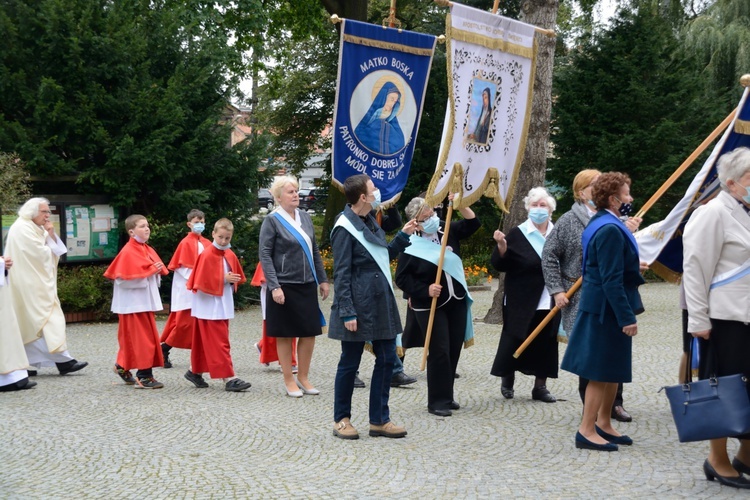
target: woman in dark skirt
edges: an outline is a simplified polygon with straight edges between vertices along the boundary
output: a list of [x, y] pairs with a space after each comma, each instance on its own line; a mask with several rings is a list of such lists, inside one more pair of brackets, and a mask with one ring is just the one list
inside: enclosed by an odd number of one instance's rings
[[541, 262], [542, 251], [546, 237], [553, 227], [550, 217], [556, 206], [555, 201], [542, 186], [532, 189], [524, 200], [530, 218], [510, 231], [507, 236], [497, 229], [493, 236], [497, 244], [491, 258], [492, 265], [501, 272], [505, 272], [503, 312], [503, 330], [491, 374], [502, 378], [501, 393], [507, 400], [514, 397], [515, 371], [536, 377], [531, 399], [551, 403], [557, 402], [546, 386], [547, 378], [558, 378], [558, 345], [556, 337], [559, 325], [559, 316], [551, 321], [518, 359], [512, 357], [515, 352], [551, 309], [553, 301], [545, 286]]
[[[329, 293], [329, 285], [320, 254], [316, 243], [312, 221], [307, 212], [298, 210], [299, 201], [297, 180], [291, 177], [281, 177], [275, 181], [270, 189], [279, 207], [266, 217], [262, 224], [259, 239], [259, 258], [267, 284], [266, 301], [266, 335], [276, 338], [278, 357], [283, 373], [286, 392], [289, 397], [300, 397], [304, 394], [315, 395], [320, 393], [310, 382], [308, 377], [316, 336], [321, 334], [325, 322], [318, 306], [317, 291], [319, 286], [321, 296], [324, 301]], [[297, 349], [298, 359], [298, 371], [296, 381], [292, 372], [292, 340], [299, 337]]]
[[633, 441], [628, 436], [622, 435], [612, 427], [611, 410], [619, 383], [632, 382], [632, 336], [637, 334], [636, 315], [644, 311], [637, 287], [643, 283], [637, 245], [632, 234], [619, 217], [628, 215], [633, 199], [630, 195], [630, 178], [616, 171], [601, 175], [593, 184], [592, 197], [598, 210], [584, 230], [582, 241], [583, 255], [583, 281], [579, 308], [561, 368], [590, 380], [586, 388], [582, 421], [575, 438], [575, 447], [603, 451], [616, 451], [619, 444], [630, 445]]
[[[717, 167], [721, 190], [717, 196], [692, 214], [684, 233], [683, 283], [688, 313], [688, 331], [700, 340], [700, 358], [699, 375], [701, 379], [717, 376], [743, 374], [750, 377], [750, 312], [747, 305], [750, 294], [750, 274], [747, 270], [750, 257], [750, 149], [742, 147], [720, 156]], [[739, 436], [740, 448], [731, 463], [727, 451], [727, 438], [710, 440], [710, 452], [703, 465], [706, 478], [711, 481], [715, 479], [724, 485], [750, 490], [750, 473], [750, 434]]]

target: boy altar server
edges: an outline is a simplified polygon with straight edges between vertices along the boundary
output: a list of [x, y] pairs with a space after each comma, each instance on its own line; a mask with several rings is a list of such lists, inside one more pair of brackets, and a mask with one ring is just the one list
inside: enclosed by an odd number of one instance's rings
[[200, 235], [205, 230], [205, 215], [201, 210], [193, 209], [187, 214], [187, 225], [191, 230], [179, 244], [167, 268], [174, 273], [171, 292], [170, 314], [161, 336], [161, 347], [164, 360], [164, 368], [172, 368], [169, 356], [170, 350], [174, 347], [185, 349], [191, 349], [193, 332], [195, 325], [195, 319], [191, 315], [193, 295], [187, 288], [187, 282], [194, 268], [198, 257], [211, 242]]
[[195, 268], [188, 281], [187, 288], [195, 293], [191, 313], [196, 319], [196, 327], [193, 335], [191, 355], [191, 369], [185, 373], [184, 377], [198, 388], [209, 387], [201, 375], [207, 371], [212, 379], [221, 378], [225, 383], [225, 391], [239, 392], [250, 388], [251, 384], [235, 377], [230, 351], [229, 334], [229, 320], [234, 317], [233, 292], [237, 290], [238, 285], [247, 281], [238, 258], [230, 248], [230, 243], [233, 233], [233, 224], [229, 219], [223, 218], [214, 223], [213, 242], [198, 257]]
[[[133, 214], [125, 220], [125, 228], [130, 238], [104, 273], [105, 277], [114, 281], [114, 290], [111, 311], [119, 315], [118, 335], [119, 349], [114, 371], [126, 384], [145, 389], [161, 389], [164, 385], [153, 378], [152, 367], [164, 365], [154, 313], [163, 309], [158, 288], [161, 280], [161, 275], [168, 275], [168, 270], [152, 247], [146, 244], [150, 236], [149, 223], [143, 215]], [[130, 370], [137, 368], [135, 380]]]

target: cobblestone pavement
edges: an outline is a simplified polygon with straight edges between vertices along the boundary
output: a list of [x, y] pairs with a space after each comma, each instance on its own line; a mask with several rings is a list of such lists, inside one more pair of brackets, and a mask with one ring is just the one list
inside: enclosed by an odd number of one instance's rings
[[[198, 390], [182, 378], [189, 362], [189, 351], [173, 350], [174, 369], [155, 369], [156, 378], [166, 384], [162, 390], [137, 390], [121, 384], [111, 370], [117, 349], [116, 324], [70, 324], [68, 342], [72, 355], [91, 364], [81, 372], [60, 378], [52, 369], [41, 370], [34, 390], [0, 394], [0, 445], [4, 462], [0, 470], [0, 499], [84, 498], [516, 498], [728, 498], [748, 495], [706, 480], [700, 467], [707, 453], [707, 443], [679, 444], [664, 394], [656, 391], [675, 382], [681, 342], [677, 287], [669, 284], [648, 284], [641, 288], [647, 311], [639, 318], [640, 332], [634, 342], [634, 382], [625, 387], [625, 405], [635, 420], [618, 428], [633, 437], [636, 445], [611, 453], [576, 450], [573, 443], [581, 412], [576, 377], [564, 371], [547, 385], [560, 402], [551, 404], [531, 401], [532, 377], [518, 376], [515, 400], [502, 399], [499, 379], [488, 375], [500, 335], [500, 326], [476, 323], [476, 346], [462, 352], [455, 396], [463, 407], [446, 419], [426, 413], [426, 374], [418, 370], [422, 350], [408, 351], [405, 372], [417, 376], [419, 383], [390, 391], [392, 420], [407, 427], [409, 435], [401, 440], [367, 437], [367, 390], [355, 389], [352, 420], [362, 436], [358, 441], [342, 441], [332, 436], [333, 383], [340, 343], [321, 337], [316, 345], [311, 378], [322, 394], [296, 399], [286, 397], [278, 366], [261, 367], [253, 345], [260, 333], [260, 308], [243, 311], [230, 324], [236, 374], [254, 385], [245, 393], [226, 393], [220, 383], [212, 380], [210, 389]], [[491, 305], [492, 291], [475, 292], [474, 316], [481, 318]], [[368, 384], [374, 357], [363, 355], [362, 377]]]

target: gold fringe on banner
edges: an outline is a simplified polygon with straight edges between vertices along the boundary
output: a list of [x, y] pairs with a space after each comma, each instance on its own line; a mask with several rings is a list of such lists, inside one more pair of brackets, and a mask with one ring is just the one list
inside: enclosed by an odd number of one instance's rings
[[434, 53], [432, 49], [427, 49], [417, 48], [400, 44], [369, 39], [346, 34], [345, 33], [344, 38], [345, 42], [389, 50], [397, 51], [422, 56], [430, 56]]
[[734, 125], [734, 131], [739, 134], [746, 135], [750, 135], [750, 121], [743, 120], [737, 119]]
[[484, 36], [476, 33], [458, 29], [454, 27], [451, 32], [451, 38], [460, 41], [486, 47], [494, 50], [498, 50], [529, 59], [532, 59], [536, 51], [530, 47], [526, 47], [501, 39]]

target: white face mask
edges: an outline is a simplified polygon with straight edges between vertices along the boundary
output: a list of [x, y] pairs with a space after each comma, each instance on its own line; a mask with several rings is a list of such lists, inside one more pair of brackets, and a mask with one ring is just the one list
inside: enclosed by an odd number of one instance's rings
[[375, 198], [371, 203], [372, 209], [375, 210], [380, 206], [381, 202], [381, 194], [379, 189], [376, 189], [373, 193], [374, 198]]
[[231, 248], [231, 244], [223, 245], [224, 246], [217, 244], [215, 241], [211, 243], [218, 249], [222, 250], [226, 250], [230, 248]]
[[423, 228], [423, 232], [429, 234], [433, 234], [437, 232], [439, 228], [439, 222], [440, 220], [437, 214], [433, 214], [430, 218], [424, 221], [420, 224]]

